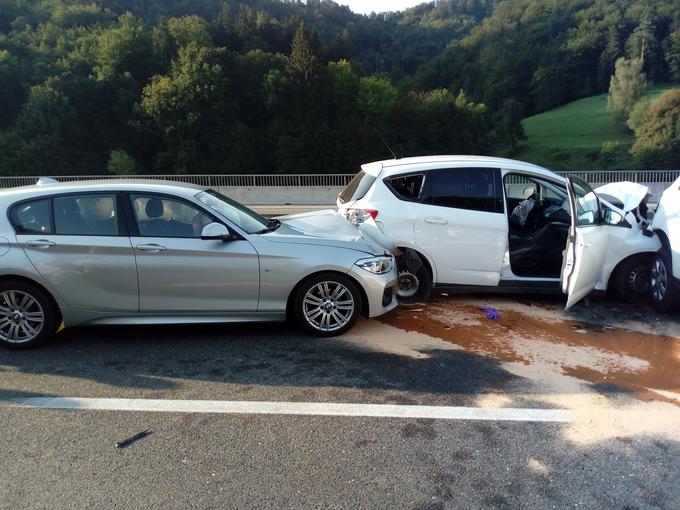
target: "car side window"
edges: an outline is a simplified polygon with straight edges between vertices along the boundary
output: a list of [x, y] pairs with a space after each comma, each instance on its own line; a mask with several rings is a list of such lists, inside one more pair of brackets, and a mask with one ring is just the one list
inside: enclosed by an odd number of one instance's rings
[[115, 194], [94, 194], [88, 195], [80, 194], [76, 195], [58, 196], [53, 198], [55, 233], [63, 235], [112, 236], [117, 236], [119, 232], [118, 223], [118, 214]]
[[452, 169], [431, 170], [428, 176], [427, 194], [424, 201], [436, 206], [499, 213], [503, 213], [503, 195], [499, 169], [491, 168], [450, 168]]
[[18, 234], [50, 234], [53, 232], [51, 219], [49, 199], [42, 199], [28, 202], [24, 202], [13, 207], [10, 214], [11, 220]]
[[212, 218], [197, 208], [183, 201], [165, 197], [153, 195], [130, 194], [133, 212], [140, 236], [149, 237], [200, 238], [203, 227], [212, 222]]
[[387, 186], [397, 198], [409, 201], [416, 201], [420, 199], [424, 181], [424, 177], [423, 174], [415, 174], [411, 175], [399, 176], [385, 179], [385, 182]]

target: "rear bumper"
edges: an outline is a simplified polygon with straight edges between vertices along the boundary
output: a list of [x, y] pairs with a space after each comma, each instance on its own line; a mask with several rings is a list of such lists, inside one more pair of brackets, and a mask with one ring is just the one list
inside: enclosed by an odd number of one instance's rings
[[368, 300], [368, 316], [372, 318], [385, 314], [397, 307], [397, 276], [396, 269], [388, 273], [381, 275], [374, 274], [361, 268], [355, 266], [350, 269], [349, 274], [361, 284]]

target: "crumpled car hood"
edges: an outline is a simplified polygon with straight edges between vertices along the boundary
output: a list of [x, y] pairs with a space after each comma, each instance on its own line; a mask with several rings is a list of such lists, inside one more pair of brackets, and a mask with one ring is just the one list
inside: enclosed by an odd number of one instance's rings
[[381, 255], [385, 253], [385, 249], [363, 235], [340, 214], [334, 210], [319, 211], [278, 217], [282, 224], [276, 231], [262, 235], [268, 240], [274, 242], [322, 245], [361, 251], [372, 255]]
[[622, 210], [628, 212], [633, 210], [638, 207], [640, 203], [650, 192], [649, 187], [640, 184], [627, 181], [622, 181], [604, 185], [599, 187], [594, 190], [598, 195], [602, 194], [614, 196], [621, 201], [623, 205]]

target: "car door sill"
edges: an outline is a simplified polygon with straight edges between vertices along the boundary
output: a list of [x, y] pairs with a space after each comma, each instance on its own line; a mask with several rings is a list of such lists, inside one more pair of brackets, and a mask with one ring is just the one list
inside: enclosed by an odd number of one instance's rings
[[194, 313], [141, 313], [119, 312], [95, 312], [62, 308], [63, 321], [67, 326], [86, 325], [152, 325], [175, 324], [193, 324], [267, 322], [278, 322], [286, 320], [286, 312], [234, 312], [230, 313], [218, 312]]
[[462, 285], [458, 284], [436, 284], [433, 289], [438, 292], [445, 292], [458, 294], [469, 293], [528, 293], [551, 294], [560, 294], [561, 292], [559, 280], [538, 281], [534, 280], [516, 281], [501, 280], [497, 286]]

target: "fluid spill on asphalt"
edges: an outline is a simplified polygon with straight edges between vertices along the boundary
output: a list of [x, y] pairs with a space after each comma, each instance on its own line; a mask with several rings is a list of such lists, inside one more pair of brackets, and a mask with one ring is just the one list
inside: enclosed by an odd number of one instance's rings
[[548, 307], [532, 307], [506, 299], [494, 304], [502, 314], [500, 320], [488, 320], [480, 308], [482, 301], [451, 298], [434, 298], [423, 311], [415, 312], [405, 306], [380, 320], [399, 329], [445, 340], [469, 352], [494, 358], [503, 362], [530, 364], [540, 362], [555, 365], [562, 373], [593, 384], [634, 391], [641, 397], [680, 403], [674, 396], [680, 397], [680, 339], [666, 335], [657, 335], [613, 327], [589, 324], [571, 319], [559, 310]]
[[[363, 328], [362, 336], [371, 348], [400, 350], [406, 354], [420, 353], [426, 355], [428, 349], [449, 346], [498, 361], [503, 369], [526, 380], [531, 385], [490, 394], [479, 394], [476, 404], [482, 407], [547, 405], [573, 410], [575, 420], [563, 428], [565, 438], [575, 444], [588, 445], [602, 441], [646, 435], [680, 441], [680, 325], [670, 320], [661, 322], [657, 319], [642, 321], [631, 313], [619, 319], [619, 308], [601, 304], [565, 313], [560, 307], [539, 302], [535, 305], [510, 298], [440, 298], [435, 298], [425, 307], [404, 307], [379, 319], [386, 330]], [[480, 307], [495, 306], [501, 313], [500, 320], [488, 320]], [[594, 325], [585, 319], [607, 320], [609, 325]], [[620, 323], [626, 324], [626, 329], [613, 326]], [[662, 336], [653, 332], [663, 330]]]

